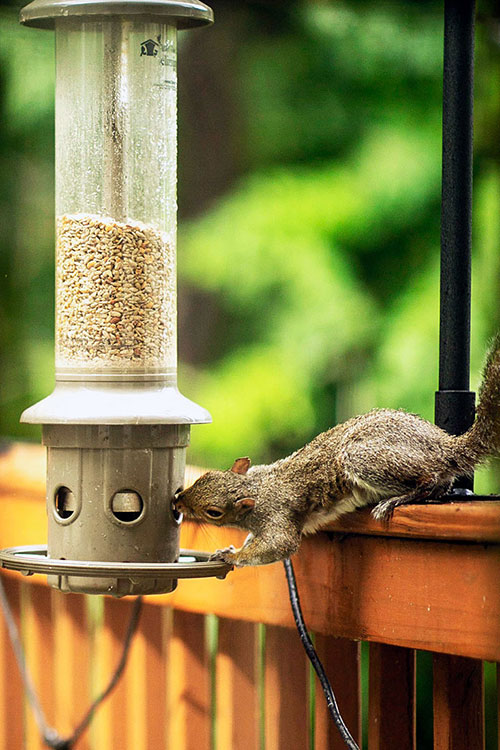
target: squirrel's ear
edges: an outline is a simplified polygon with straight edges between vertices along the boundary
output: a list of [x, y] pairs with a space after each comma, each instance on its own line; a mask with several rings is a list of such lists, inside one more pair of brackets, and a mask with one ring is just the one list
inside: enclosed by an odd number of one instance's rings
[[243, 457], [235, 460], [231, 469], [232, 472], [239, 474], [246, 474], [251, 464], [251, 460], [247, 457]]
[[253, 509], [255, 505], [255, 501], [251, 498], [243, 498], [235, 501], [235, 507], [237, 511], [237, 515], [240, 517], [247, 513], [249, 511]]

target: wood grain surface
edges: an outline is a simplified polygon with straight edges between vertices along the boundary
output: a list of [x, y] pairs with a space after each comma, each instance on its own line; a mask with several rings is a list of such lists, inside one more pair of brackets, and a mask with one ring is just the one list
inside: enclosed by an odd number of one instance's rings
[[416, 750], [416, 691], [415, 652], [411, 649], [403, 648], [376, 643], [371, 643], [370, 648], [369, 675], [369, 697], [368, 742], [370, 750], [388, 750], [393, 747], [402, 750]]

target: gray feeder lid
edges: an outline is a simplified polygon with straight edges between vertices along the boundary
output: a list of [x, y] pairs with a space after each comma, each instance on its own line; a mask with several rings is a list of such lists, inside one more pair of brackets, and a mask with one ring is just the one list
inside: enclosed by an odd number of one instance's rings
[[108, 381], [90, 380], [58, 381], [52, 394], [24, 411], [21, 416], [21, 422], [36, 424], [97, 424], [101, 425], [124, 424], [196, 424], [211, 423], [211, 417], [208, 411], [183, 396], [176, 387], [175, 379], [135, 380], [122, 378]]
[[20, 22], [28, 26], [45, 29], [53, 29], [55, 25], [55, 20], [65, 18], [91, 18], [95, 20], [112, 16], [139, 16], [174, 23], [180, 30], [213, 23], [213, 12], [211, 8], [199, 0], [35, 0], [20, 10]]

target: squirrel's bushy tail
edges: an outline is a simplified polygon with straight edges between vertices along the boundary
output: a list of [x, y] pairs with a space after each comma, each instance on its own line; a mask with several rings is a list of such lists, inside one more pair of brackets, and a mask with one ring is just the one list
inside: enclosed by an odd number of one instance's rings
[[500, 332], [495, 338], [489, 350], [483, 372], [483, 378], [479, 391], [475, 422], [467, 432], [457, 438], [457, 447], [461, 447], [469, 460], [475, 464], [490, 455], [494, 455], [500, 453]]

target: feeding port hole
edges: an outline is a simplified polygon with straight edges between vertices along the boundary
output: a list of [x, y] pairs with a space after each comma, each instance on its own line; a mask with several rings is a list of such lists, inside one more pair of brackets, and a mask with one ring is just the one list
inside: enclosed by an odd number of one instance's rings
[[141, 516], [144, 506], [142, 498], [136, 491], [130, 490], [121, 490], [113, 495], [111, 502], [111, 510], [115, 518], [123, 523], [131, 523], [138, 520]]
[[67, 486], [60, 486], [55, 494], [55, 506], [56, 512], [60, 519], [66, 520], [72, 517], [76, 509], [76, 501], [73, 493]]

